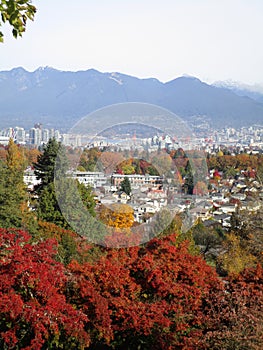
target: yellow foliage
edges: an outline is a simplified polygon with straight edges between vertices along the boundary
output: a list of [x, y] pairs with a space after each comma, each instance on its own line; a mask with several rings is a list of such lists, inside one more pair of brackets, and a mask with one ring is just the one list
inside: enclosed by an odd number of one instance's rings
[[11, 171], [15, 173], [23, 170], [24, 164], [25, 162], [24, 157], [21, 151], [17, 145], [15, 144], [13, 139], [11, 138], [10, 138], [8, 146], [7, 156], [6, 159], [7, 165], [10, 170]]
[[219, 256], [218, 261], [222, 268], [230, 274], [237, 274], [244, 270], [245, 268], [253, 266], [256, 262], [255, 257], [248, 253], [245, 249], [241, 247], [240, 242], [240, 238], [234, 234], [230, 233], [225, 244], [226, 252]]
[[134, 221], [133, 209], [128, 205], [119, 203], [115, 203], [111, 205], [106, 207], [107, 206], [102, 206], [99, 213], [99, 216], [102, 222], [109, 226], [117, 228], [129, 228], [133, 225]]

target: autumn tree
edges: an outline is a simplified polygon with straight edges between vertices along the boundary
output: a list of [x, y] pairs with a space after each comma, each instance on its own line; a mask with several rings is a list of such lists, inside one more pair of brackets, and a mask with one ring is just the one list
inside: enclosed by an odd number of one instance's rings
[[171, 169], [172, 164], [172, 160], [170, 156], [168, 154], [164, 153], [163, 154], [157, 155], [151, 155], [151, 162], [153, 166], [158, 172], [158, 174], [163, 175], [168, 175]]
[[124, 159], [122, 154], [117, 152], [113, 152], [105, 151], [106, 152], [102, 152], [100, 158], [98, 159], [98, 163], [101, 164], [103, 169], [104, 173], [109, 174], [115, 172], [118, 166], [123, 160]]
[[0, 223], [1, 227], [22, 227], [23, 212], [23, 208], [27, 210], [26, 196], [26, 192], [25, 185], [23, 180], [24, 162], [24, 158], [22, 153], [18, 146], [14, 143], [13, 139], [10, 139], [8, 146], [6, 162], [0, 162]]
[[126, 229], [131, 227], [133, 225], [134, 221], [133, 210], [129, 205], [125, 204], [118, 203], [114, 203], [109, 206], [101, 206], [100, 210], [99, 211], [99, 217], [102, 222], [107, 225], [111, 227], [122, 229]]
[[43, 348], [56, 349], [66, 346], [66, 348], [83, 348], [91, 343], [89, 336], [84, 330], [84, 325], [87, 321], [87, 317], [79, 310], [75, 310], [73, 306], [68, 303], [64, 295], [67, 279], [64, 266], [53, 259], [56, 253], [56, 240], [47, 240], [40, 243], [30, 244], [30, 237], [25, 231], [0, 229], [0, 277], [1, 281], [0, 288], [0, 349], [39, 349]]
[[242, 241], [240, 237], [231, 232], [226, 237], [226, 239], [223, 244], [223, 249], [224, 247], [223, 253], [220, 254], [217, 259], [218, 270], [219, 270], [221, 274], [237, 274], [243, 271], [247, 267], [251, 267], [255, 265], [256, 261], [255, 257], [250, 253], [248, 247], [244, 247], [242, 244]]
[[[0, 27], [4, 23], [8, 23], [12, 28], [12, 33], [15, 38], [22, 35], [25, 31], [27, 22], [29, 20], [33, 21], [36, 11], [36, 7], [33, 5], [31, 0], [0, 0], [0, 10], [1, 16]], [[3, 38], [4, 36], [2, 31], [0, 31], [0, 42], [3, 42]]]
[[130, 175], [135, 173], [137, 168], [138, 171], [137, 163], [138, 164], [137, 159], [130, 158], [124, 159], [122, 154], [122, 156], [121, 163], [120, 161], [118, 165], [117, 163], [115, 167], [117, 170], [117, 172], [127, 175]]
[[41, 152], [36, 148], [32, 148], [24, 147], [23, 149], [25, 158], [26, 160], [27, 166], [33, 166], [33, 163], [36, 163], [39, 156], [40, 156]]
[[201, 338], [197, 347], [199, 349], [213, 349], [217, 350], [226, 349], [252, 349], [259, 350], [263, 348], [263, 315], [262, 311], [263, 307], [263, 271], [262, 266], [258, 265], [257, 267], [245, 269], [241, 274], [229, 276], [221, 290], [211, 290], [209, 296], [206, 300], [203, 306], [205, 321], [203, 331], [203, 337]]
[[85, 149], [82, 153], [80, 157], [79, 164], [79, 166], [87, 171], [94, 171], [98, 170], [97, 167], [99, 159], [100, 159], [101, 153], [98, 148], [95, 147], [90, 149]]
[[235, 236], [239, 241], [240, 247], [248, 253], [252, 258], [253, 256], [255, 261], [261, 263], [263, 266], [263, 210], [261, 207], [258, 211], [250, 213], [238, 210], [232, 214], [231, 221], [231, 234]]
[[115, 349], [137, 349], [141, 348], [147, 350], [188, 349], [194, 348], [202, 334], [201, 329], [203, 319], [202, 306], [211, 289], [217, 288], [220, 284], [215, 273], [200, 257], [189, 254], [187, 243], [178, 245], [176, 235], [168, 235], [160, 240], [154, 239], [141, 248], [137, 246], [127, 249], [107, 249], [94, 264], [86, 263], [80, 265], [74, 261], [68, 266], [71, 272], [72, 288], [68, 290], [69, 298], [79, 310], [83, 310], [90, 321], [86, 326], [93, 338], [92, 344], [94, 349], [108, 348]]
[[201, 181], [197, 181], [197, 182], [194, 187], [193, 190], [193, 194], [195, 195], [204, 196], [208, 194], [208, 188], [206, 183]]
[[7, 152], [6, 148], [2, 146], [0, 146], [0, 159], [1, 161], [5, 161], [6, 160]]
[[53, 223], [40, 221], [38, 223], [38, 231], [32, 238], [33, 243], [50, 239], [56, 239], [58, 244], [55, 257], [57, 261], [67, 265], [73, 260], [78, 261], [80, 264], [84, 261], [96, 261], [97, 257], [101, 252], [100, 248], [96, 245], [92, 245], [86, 238], [79, 235], [71, 230], [65, 229]]

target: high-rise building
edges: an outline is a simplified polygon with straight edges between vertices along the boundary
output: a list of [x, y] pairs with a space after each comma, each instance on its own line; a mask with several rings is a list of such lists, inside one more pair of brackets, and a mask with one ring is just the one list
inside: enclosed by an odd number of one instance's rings
[[49, 141], [50, 137], [50, 130], [48, 129], [43, 129], [42, 132], [42, 139], [43, 143], [47, 143]]
[[24, 128], [20, 127], [15, 127], [14, 132], [16, 142], [20, 144], [25, 144], [26, 142], [26, 133]]
[[29, 140], [30, 144], [32, 144], [37, 146], [41, 145], [42, 141], [42, 130], [39, 128], [31, 128], [29, 131]]

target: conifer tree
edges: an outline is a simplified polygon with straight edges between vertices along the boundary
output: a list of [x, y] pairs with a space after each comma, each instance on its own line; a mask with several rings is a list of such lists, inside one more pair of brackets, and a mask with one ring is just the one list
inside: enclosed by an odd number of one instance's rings
[[[41, 180], [41, 183], [37, 186], [36, 191], [39, 193], [49, 184], [53, 183], [54, 179], [55, 171], [55, 166], [58, 153], [62, 148], [62, 146], [55, 138], [51, 138], [48, 142], [43, 148], [43, 152], [37, 157], [37, 162], [33, 164], [34, 168], [35, 175], [36, 175], [38, 180]], [[65, 163], [65, 167], [64, 171], [66, 172], [67, 166]]]
[[[43, 148], [43, 152], [38, 156], [37, 163], [34, 163], [34, 171], [36, 175], [38, 180], [41, 180], [40, 184], [36, 186], [35, 191], [38, 197], [37, 204], [37, 210], [38, 218], [43, 221], [52, 222], [58, 225], [63, 227], [67, 227], [67, 224], [59, 207], [57, 200], [55, 191], [54, 182], [56, 163], [58, 161], [59, 153], [65, 151], [61, 144], [55, 138], [51, 138], [48, 142]], [[60, 167], [59, 171], [60, 171], [62, 176], [66, 176], [67, 164], [65, 152], [64, 153], [64, 168]]]
[[187, 194], [193, 194], [194, 184], [194, 182], [193, 169], [190, 161], [188, 159], [185, 169], [186, 174], [185, 178], [184, 187]]
[[121, 183], [121, 187], [120, 187], [123, 192], [124, 192], [128, 195], [132, 194], [131, 193], [131, 185], [130, 181], [126, 176], [123, 181]]
[[[94, 215], [94, 210], [95, 202], [90, 189], [86, 189], [84, 186], [80, 186], [72, 179], [67, 176], [68, 166], [68, 160], [65, 149], [61, 143], [52, 138], [48, 142], [43, 149], [43, 153], [38, 157], [38, 161], [34, 164], [36, 177], [41, 180], [41, 183], [37, 186], [36, 191], [38, 198], [37, 211], [39, 219], [43, 221], [51, 222], [65, 228], [70, 228], [70, 218], [74, 217], [74, 222], [76, 217], [80, 216], [80, 212], [82, 208], [79, 201], [77, 205], [73, 205], [75, 198], [82, 200], [85, 208], [89, 211], [91, 215]], [[60, 207], [67, 208], [67, 218], [65, 218]], [[77, 191], [79, 195], [75, 195]]]

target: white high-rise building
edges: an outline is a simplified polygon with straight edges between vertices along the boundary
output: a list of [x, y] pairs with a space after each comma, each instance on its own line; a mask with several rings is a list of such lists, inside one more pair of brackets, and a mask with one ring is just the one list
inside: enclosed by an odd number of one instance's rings
[[47, 143], [49, 141], [50, 137], [50, 130], [48, 129], [43, 129], [42, 132], [42, 139], [43, 143]]
[[37, 146], [41, 145], [42, 141], [42, 130], [39, 128], [31, 128], [29, 131], [29, 139], [30, 143]]
[[26, 142], [26, 133], [24, 128], [20, 127], [15, 127], [14, 131], [16, 142], [20, 144], [25, 144]]

